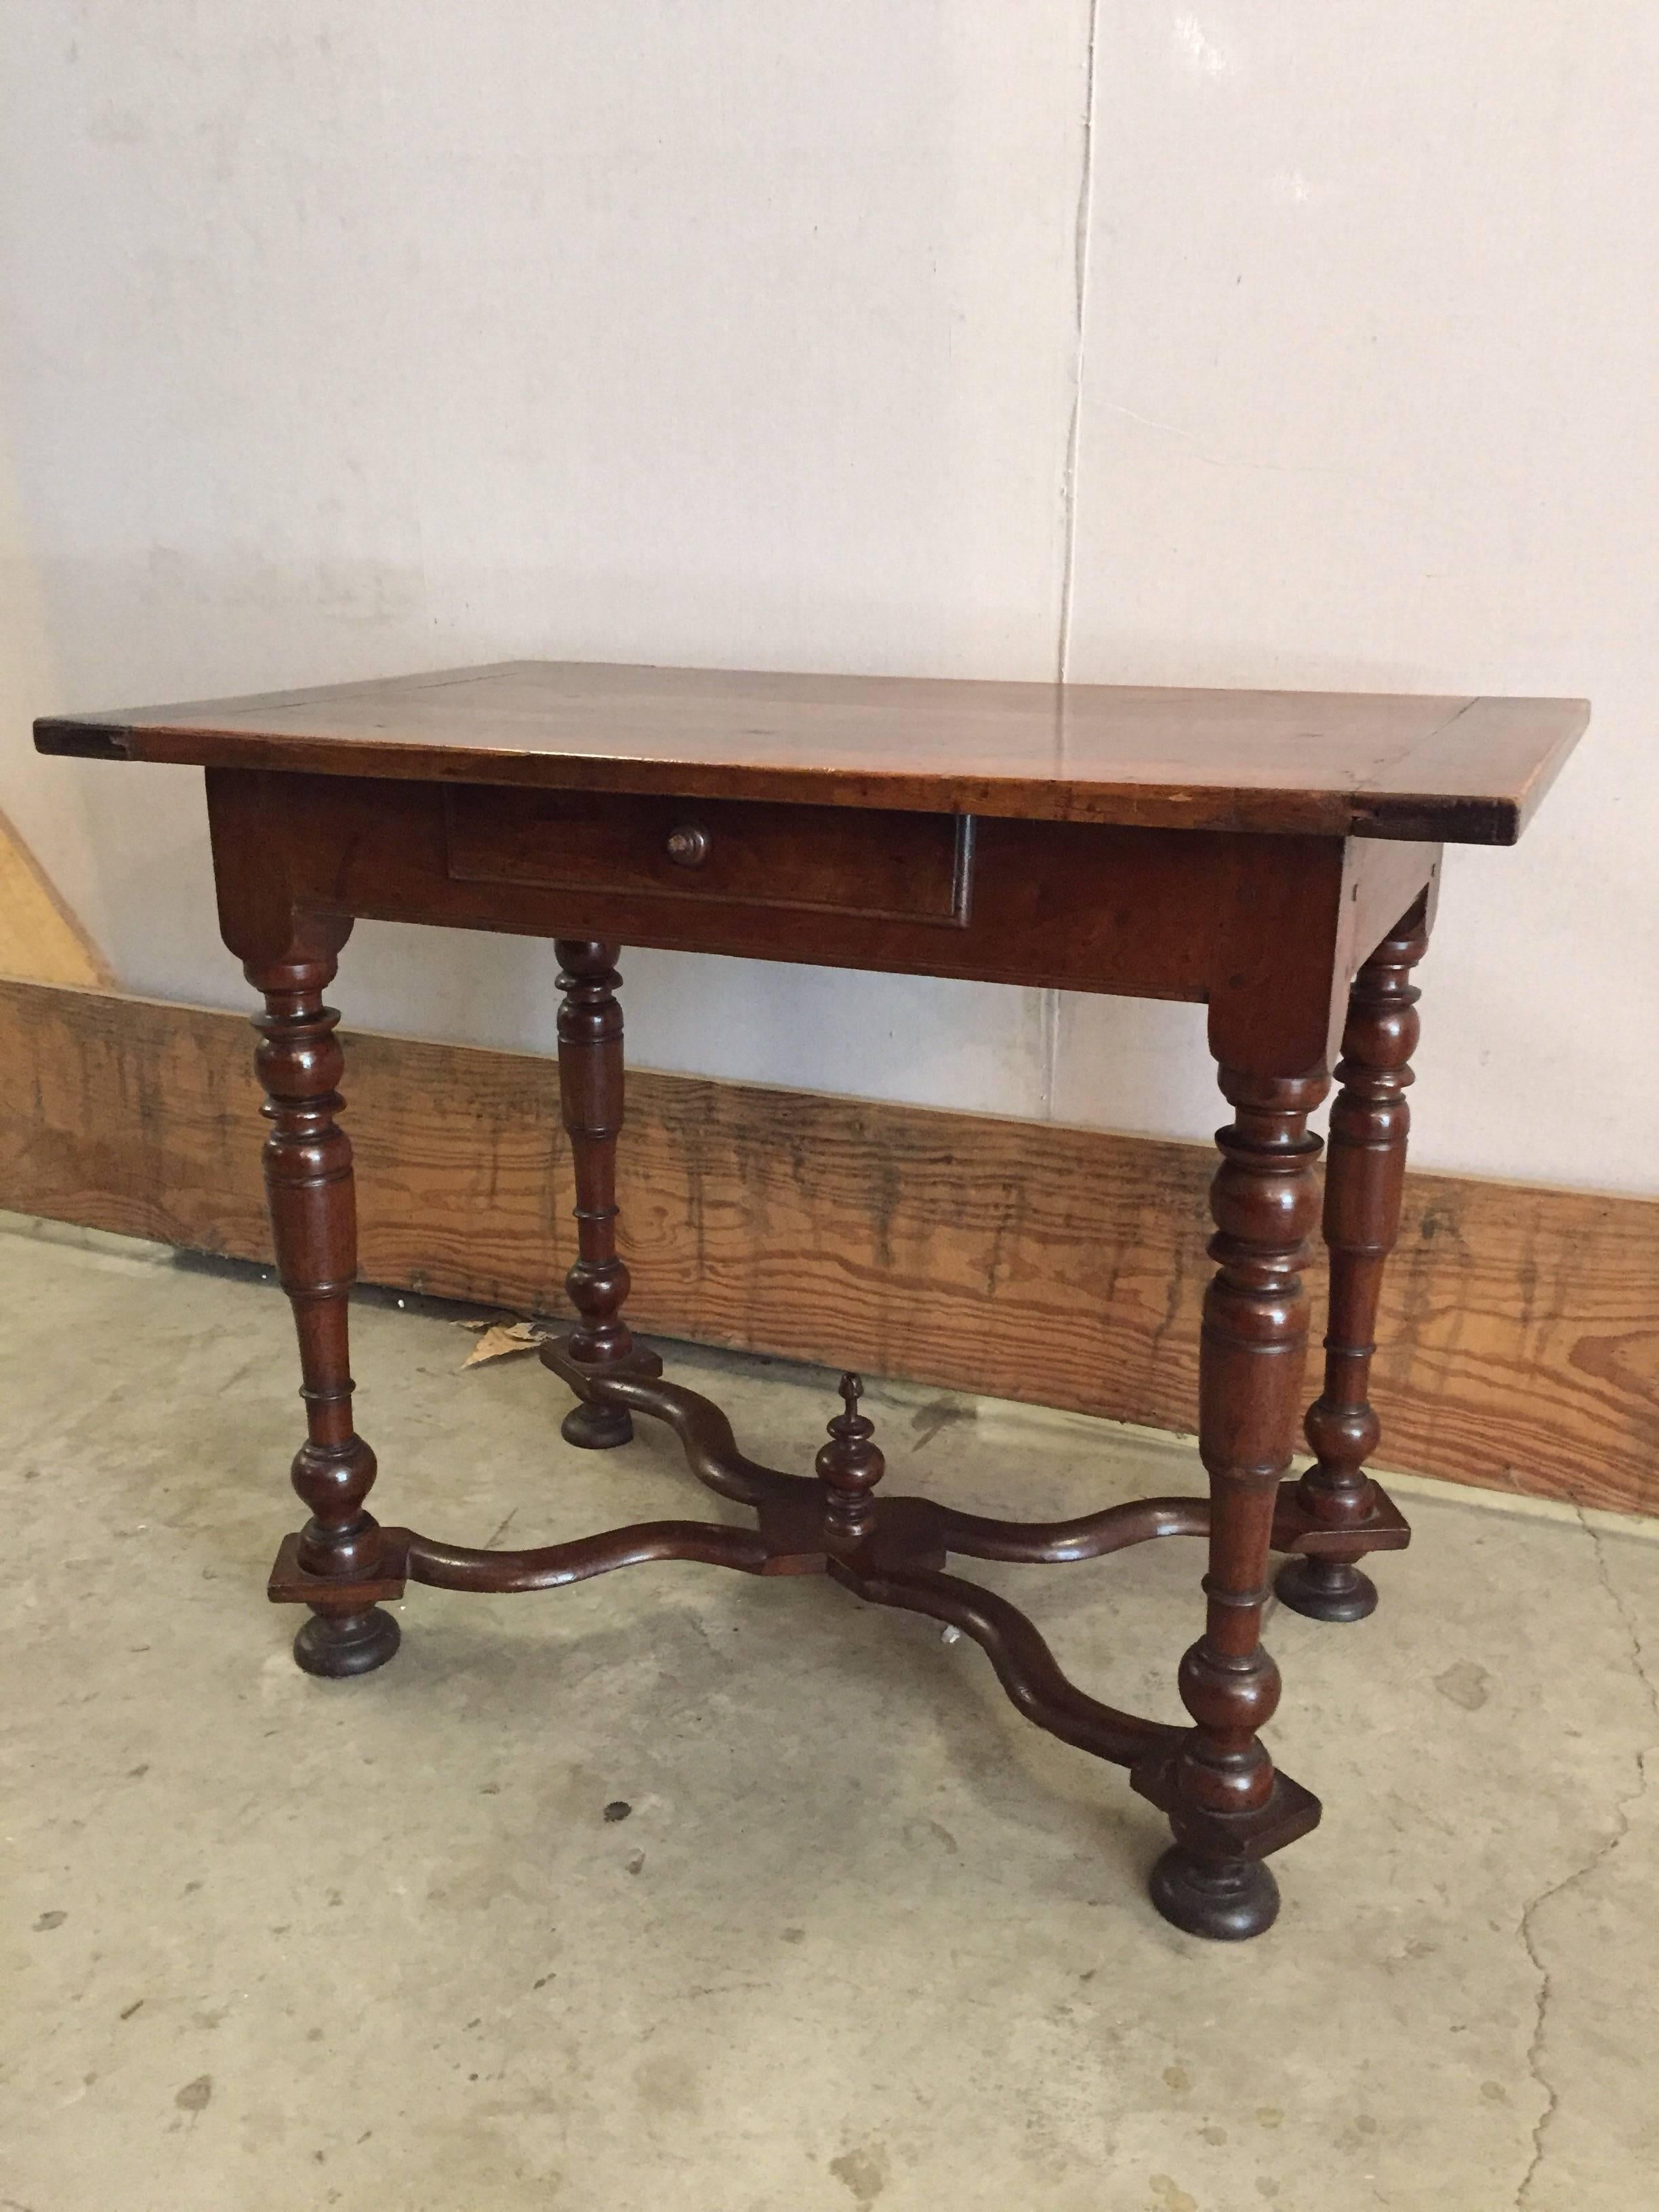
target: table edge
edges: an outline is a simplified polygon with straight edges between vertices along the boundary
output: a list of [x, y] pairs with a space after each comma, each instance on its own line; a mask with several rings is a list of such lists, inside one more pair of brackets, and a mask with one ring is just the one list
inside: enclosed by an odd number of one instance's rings
[[[624, 756], [495, 750], [484, 754], [435, 742], [353, 738], [347, 752], [337, 740], [204, 725], [125, 720], [119, 714], [40, 717], [33, 724], [35, 750], [46, 756], [388, 780], [787, 803], [1151, 828], [1335, 836], [1506, 846], [1516, 842], [1590, 720], [1590, 702], [1578, 698], [1498, 699], [1479, 694], [1394, 765], [1391, 777], [1353, 790], [1145, 782], [1131, 787], [1102, 781], [963, 774], [944, 778], [923, 770], [842, 769], [757, 763], [677, 763]], [[1547, 707], [1562, 710], [1561, 731], [1516, 793], [1411, 788], [1413, 762], [1443, 738], [1466, 712], [1491, 705]]]

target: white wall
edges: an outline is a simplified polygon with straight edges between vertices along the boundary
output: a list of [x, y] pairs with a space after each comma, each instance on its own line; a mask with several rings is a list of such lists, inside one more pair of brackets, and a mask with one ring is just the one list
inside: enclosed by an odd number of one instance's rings
[[[1474, 0], [1152, 6], [1128, 0], [364, 0], [356, 8], [76, 0], [4, 15], [0, 69], [0, 422], [17, 495], [0, 482], [0, 792], [132, 988], [238, 1006], [241, 981], [214, 940], [201, 804], [192, 774], [33, 761], [22, 714], [358, 676], [518, 653], [979, 675], [1589, 692], [1594, 732], [1518, 854], [1452, 855], [1427, 989], [1417, 1156], [1426, 1164], [1616, 1188], [1659, 1189], [1644, 1103], [1659, 1090], [1655, 781], [1638, 769], [1659, 673], [1659, 249], [1653, 233], [1659, 29], [1641, 0], [1514, 0], [1499, 17]], [[1199, 1011], [634, 953], [627, 964], [631, 1052], [644, 1062], [1138, 1128], [1204, 1133], [1217, 1118]], [[536, 1047], [551, 1040], [551, 953], [532, 945], [360, 926], [336, 995], [355, 1023]]]

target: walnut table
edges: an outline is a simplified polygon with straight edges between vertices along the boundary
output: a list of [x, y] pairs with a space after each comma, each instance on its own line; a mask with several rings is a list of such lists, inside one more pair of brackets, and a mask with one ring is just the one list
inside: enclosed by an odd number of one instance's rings
[[[1582, 702], [1157, 690], [811, 677], [526, 663], [37, 724], [43, 751], [204, 766], [222, 935], [265, 1002], [258, 1062], [270, 1127], [264, 1152], [276, 1255], [298, 1324], [307, 1429], [292, 1476], [311, 1518], [279, 1551], [269, 1594], [309, 1608], [295, 1653], [316, 1674], [355, 1675], [392, 1657], [400, 1632], [384, 1606], [413, 1582], [495, 1593], [547, 1589], [646, 1560], [694, 1559], [759, 1574], [827, 1574], [858, 1596], [950, 1622], [982, 1645], [1012, 1700], [1038, 1726], [1127, 1771], [1174, 1832], [1151, 1885], [1164, 1916], [1194, 1934], [1237, 1939], [1271, 1924], [1279, 1893], [1264, 1859], [1317, 1823], [1316, 1798], [1275, 1769], [1258, 1733], [1277, 1707], [1279, 1678], [1259, 1638], [1272, 1553], [1283, 1601], [1323, 1621], [1354, 1620], [1376, 1601], [1359, 1560], [1407, 1543], [1407, 1523], [1365, 1471], [1379, 1433], [1366, 1394], [1380, 1273], [1398, 1225], [1417, 994], [1444, 842], [1512, 843], [1589, 719]], [[1231, 1121], [1219, 1132], [1198, 1421], [1208, 1497], [1153, 1498], [1045, 1525], [991, 1519], [879, 1490], [884, 1462], [851, 1376], [811, 1478], [777, 1473], [745, 1458], [714, 1405], [672, 1382], [627, 1328], [613, 1178], [624, 1090], [617, 963], [623, 943], [1203, 1003]], [[753, 1511], [755, 1527], [675, 1518], [521, 1552], [473, 1549], [375, 1522], [367, 1509], [376, 1461], [353, 1426], [346, 1306], [356, 1263], [350, 1143], [337, 1122], [343, 1054], [324, 996], [356, 916], [553, 938], [561, 963], [560, 1087], [575, 1168], [580, 1255], [568, 1280], [577, 1322], [542, 1356], [576, 1396], [563, 1435], [593, 1449], [626, 1444], [637, 1415], [666, 1423], [701, 1482]], [[1069, 1563], [1172, 1534], [1206, 1540], [1206, 1627], [1179, 1664], [1186, 1729], [1119, 1712], [1073, 1686], [1023, 1613], [946, 1567], [947, 1558]], [[1300, 1274], [1320, 1204], [1309, 1116], [1326, 1095], [1332, 1061], [1338, 1084], [1322, 1208], [1332, 1281], [1323, 1386], [1304, 1424], [1316, 1465], [1292, 1480], [1309, 1315]]]

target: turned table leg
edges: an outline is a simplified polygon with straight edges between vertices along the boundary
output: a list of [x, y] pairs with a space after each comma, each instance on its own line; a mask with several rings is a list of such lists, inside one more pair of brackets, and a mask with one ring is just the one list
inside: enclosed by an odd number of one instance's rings
[[1321, 1146], [1304, 1124], [1328, 1087], [1322, 1068], [1297, 1079], [1251, 1075], [1223, 1067], [1219, 1081], [1236, 1117], [1216, 1138], [1223, 1158], [1211, 1190], [1217, 1233], [1208, 1248], [1218, 1267], [1206, 1298], [1200, 1353], [1200, 1451], [1211, 1480], [1212, 1510], [1206, 1632], [1182, 1659], [1179, 1688], [1194, 1724], [1174, 1763], [1168, 1808], [1176, 1840], [1154, 1869], [1151, 1894], [1164, 1917], [1194, 1935], [1236, 1939], [1262, 1933], [1277, 1916], [1278, 1885], [1256, 1851], [1271, 1847], [1274, 1767], [1257, 1734], [1278, 1707], [1280, 1678], [1259, 1638], [1277, 1486], [1292, 1460], [1308, 1330], [1308, 1304], [1300, 1273], [1319, 1204], [1313, 1164]]
[[[348, 1340], [348, 1297], [357, 1268], [351, 1144], [333, 1117], [343, 1104], [337, 1087], [343, 1068], [334, 1010], [322, 1004], [349, 923], [321, 923], [315, 928], [316, 946], [295, 947], [281, 963], [248, 962], [246, 973], [266, 1001], [255, 1065], [268, 1099], [262, 1110], [270, 1124], [263, 1159], [278, 1273], [293, 1307], [299, 1341], [308, 1434], [292, 1466], [292, 1484], [312, 1515], [299, 1539], [297, 1563], [308, 1575], [360, 1578], [372, 1572], [380, 1556], [381, 1531], [365, 1505], [376, 1473], [375, 1455], [354, 1430]], [[392, 1657], [400, 1640], [397, 1620], [380, 1607], [358, 1603], [343, 1607], [314, 1604], [293, 1646], [298, 1665], [314, 1675], [344, 1676], [367, 1673]]]
[[[1364, 1522], [1373, 1509], [1374, 1487], [1365, 1467], [1379, 1443], [1380, 1426], [1368, 1395], [1382, 1270], [1397, 1238], [1411, 1112], [1405, 1091], [1413, 1080], [1410, 1061], [1420, 1030], [1410, 972], [1427, 951], [1425, 900], [1420, 898], [1360, 969], [1353, 983], [1336, 1078], [1341, 1086], [1332, 1110], [1324, 1202], [1324, 1237], [1330, 1254], [1329, 1307], [1322, 1391], [1306, 1415], [1305, 1433], [1317, 1462], [1298, 1485], [1298, 1499], [1323, 1528], [1340, 1528]], [[1290, 1559], [1278, 1575], [1276, 1590], [1287, 1607], [1322, 1621], [1350, 1621], [1370, 1614], [1378, 1601], [1375, 1583], [1354, 1564], [1368, 1547], [1361, 1545], [1346, 1557], [1339, 1551]]]
[[[621, 980], [615, 965], [620, 947], [598, 940], [558, 939], [554, 946], [562, 968], [557, 984], [563, 995], [557, 1026], [562, 1119], [572, 1145], [579, 1255], [567, 1275], [567, 1288], [580, 1322], [564, 1347], [568, 1357], [586, 1369], [660, 1373], [660, 1362], [636, 1346], [620, 1314], [631, 1279], [617, 1249], [616, 1152], [623, 1116], [623, 1016], [615, 992]], [[583, 1401], [565, 1417], [561, 1431], [569, 1443], [589, 1449], [607, 1449], [628, 1443], [634, 1432], [627, 1408]]]

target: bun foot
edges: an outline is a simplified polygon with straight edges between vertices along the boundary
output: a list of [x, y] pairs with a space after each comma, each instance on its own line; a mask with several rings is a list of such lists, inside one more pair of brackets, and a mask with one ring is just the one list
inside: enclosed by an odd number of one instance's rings
[[395, 1617], [380, 1607], [354, 1612], [314, 1611], [295, 1635], [293, 1650], [296, 1663], [304, 1672], [324, 1678], [347, 1678], [374, 1671], [391, 1659], [399, 1647], [400, 1630]]
[[1272, 1926], [1279, 1910], [1279, 1893], [1274, 1876], [1261, 1860], [1240, 1859], [1217, 1863], [1195, 1861], [1178, 1844], [1166, 1850], [1152, 1870], [1148, 1888], [1156, 1908], [1167, 1921], [1191, 1935], [1218, 1941], [1241, 1941], [1261, 1935]]
[[566, 1441], [582, 1449], [605, 1449], [625, 1444], [633, 1438], [634, 1430], [630, 1413], [624, 1407], [604, 1407], [580, 1401], [563, 1419], [560, 1431]]
[[1297, 1555], [1289, 1559], [1277, 1576], [1274, 1587], [1279, 1598], [1289, 1608], [1309, 1618], [1328, 1622], [1352, 1622], [1369, 1616], [1376, 1607], [1379, 1595], [1370, 1578], [1350, 1563], [1330, 1559], [1311, 1559]]

